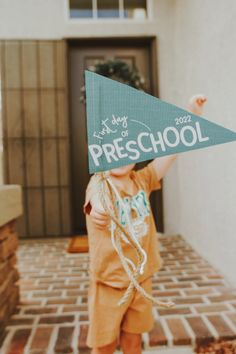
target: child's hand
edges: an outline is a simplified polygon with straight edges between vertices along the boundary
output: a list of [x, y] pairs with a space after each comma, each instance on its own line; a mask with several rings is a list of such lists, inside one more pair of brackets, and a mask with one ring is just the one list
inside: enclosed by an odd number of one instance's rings
[[92, 208], [90, 214], [91, 218], [97, 229], [102, 230], [106, 229], [109, 225], [110, 221], [110, 217], [104, 209], [100, 201], [95, 197], [91, 200], [91, 204]]
[[207, 101], [207, 97], [205, 95], [201, 94], [197, 94], [192, 96], [191, 97], [188, 104], [188, 108], [190, 112], [199, 116], [202, 116], [203, 112], [203, 110], [204, 106]]

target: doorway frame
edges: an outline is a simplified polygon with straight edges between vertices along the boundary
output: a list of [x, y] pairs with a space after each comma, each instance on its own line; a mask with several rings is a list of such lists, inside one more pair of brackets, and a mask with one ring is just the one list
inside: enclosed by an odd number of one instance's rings
[[[145, 36], [133, 37], [131, 36], [123, 37], [117, 36], [119, 37], [112, 37], [80, 38], [82, 37], [65, 38], [66, 42], [66, 50], [67, 56], [66, 60], [67, 64], [67, 71], [68, 105], [69, 130], [70, 132], [69, 136], [71, 140], [71, 133], [72, 129], [71, 124], [71, 108], [69, 104], [69, 94], [70, 96], [69, 87], [69, 55], [70, 46], [72, 43], [77, 45], [78, 47], [86, 45], [90, 46], [95, 45], [107, 45], [138, 46], [147, 46], [149, 53], [149, 59], [150, 71], [153, 75], [150, 75], [150, 80], [151, 94], [156, 97], [159, 97], [158, 65], [158, 61], [157, 50], [158, 47], [157, 42], [158, 41], [157, 36]], [[163, 213], [164, 215], [163, 198], [163, 188], [159, 191], [161, 192], [160, 197], [162, 206], [161, 211], [159, 217], [158, 232], [164, 232], [164, 220]], [[72, 187], [72, 173], [71, 152], [70, 155], [70, 174], [71, 196], [71, 210], [73, 210], [74, 202]], [[74, 228], [75, 222], [74, 214], [75, 213], [71, 212], [71, 222], [72, 232], [74, 232]], [[154, 201], [156, 204], [156, 197]]]

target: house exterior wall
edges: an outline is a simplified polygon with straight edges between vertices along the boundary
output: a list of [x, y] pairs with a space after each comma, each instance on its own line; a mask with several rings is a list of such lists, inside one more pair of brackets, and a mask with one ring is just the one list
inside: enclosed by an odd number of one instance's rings
[[0, 38], [5, 39], [56, 39], [78, 37], [108, 37], [132, 35], [137, 37], [139, 36], [152, 34], [156, 32], [156, 23], [153, 8], [155, 1], [149, 0], [150, 8], [150, 20], [146, 21], [130, 20], [125, 20], [121, 22], [117, 19], [107, 19], [89, 20], [83, 19], [81, 20], [69, 19], [68, 10], [68, 4], [69, 0], [10, 0], [1, 0], [0, 5]]
[[[236, 73], [235, 68], [236, 51], [234, 43], [236, 42], [236, 5], [235, 0], [222, 1], [218, 0], [153, 0], [152, 19], [146, 22], [127, 22], [97, 21], [89, 22], [69, 21], [66, 15], [66, 0], [46, 0], [42, 1], [22, 0], [12, 0], [9, 7], [9, 0], [1, 0], [0, 5], [0, 38], [7, 39], [55, 39], [77, 37], [107, 37], [155, 35], [158, 40], [157, 53], [158, 57], [159, 89], [160, 98], [178, 105], [184, 108], [189, 97], [194, 93], [203, 92], [208, 96], [208, 101], [204, 114], [206, 118], [236, 131], [236, 122], [234, 110]], [[201, 253], [227, 276], [232, 282], [236, 283], [235, 262], [235, 254], [236, 240], [234, 235], [236, 227], [235, 208], [236, 193], [235, 182], [236, 178], [235, 143], [231, 143], [181, 154], [170, 169], [164, 181], [164, 200], [165, 232], [170, 233], [180, 233]]]
[[[173, 18], [172, 37], [174, 49], [171, 54], [168, 48], [159, 48], [159, 52], [164, 50], [160, 64], [160, 92], [161, 98], [184, 107], [186, 103], [186, 99], [194, 93], [203, 93], [207, 95], [208, 101], [203, 116], [236, 132], [235, 106], [236, 86], [236, 72], [235, 68], [236, 58], [236, 4], [234, 0], [223, 1], [217, 0], [177, 0], [171, 16]], [[165, 229], [167, 233], [179, 232], [203, 255], [226, 275], [230, 281], [236, 284], [236, 276], [235, 269], [236, 263], [235, 256], [236, 240], [235, 236], [236, 224], [236, 151], [235, 142], [205, 149], [182, 154], [171, 168], [165, 179], [164, 192], [164, 203]], [[165, 58], [170, 55], [174, 58], [172, 69], [166, 65]]]

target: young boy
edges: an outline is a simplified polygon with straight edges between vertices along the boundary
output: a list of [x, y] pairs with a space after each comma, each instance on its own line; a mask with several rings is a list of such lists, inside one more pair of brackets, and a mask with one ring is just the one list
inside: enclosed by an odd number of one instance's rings
[[[141, 354], [141, 334], [152, 329], [154, 323], [151, 300], [144, 298], [135, 288], [125, 304], [117, 305], [129, 284], [130, 280], [123, 267], [119, 257], [112, 243], [110, 225], [111, 219], [104, 209], [99, 196], [98, 179], [94, 174], [91, 178], [87, 188], [84, 208], [89, 239], [90, 265], [90, 282], [88, 296], [89, 318], [90, 322], [87, 340], [87, 345], [92, 348], [92, 354], [112, 354], [116, 349], [118, 336], [124, 354]], [[160, 189], [162, 185], [161, 181], [171, 165], [178, 155], [172, 155], [157, 158], [139, 171], [133, 171], [134, 164], [109, 170], [109, 176], [128, 209], [140, 244], [147, 254], [147, 261], [145, 265], [143, 274], [139, 276], [138, 282], [150, 295], [152, 292], [151, 276], [161, 268], [162, 264], [158, 247], [158, 242], [154, 220], [149, 202], [149, 196], [152, 191]], [[122, 240], [122, 248], [125, 256], [137, 264], [135, 249], [130, 244]], [[118, 204], [119, 210], [119, 220], [125, 228], [126, 225], [121, 206]]]

